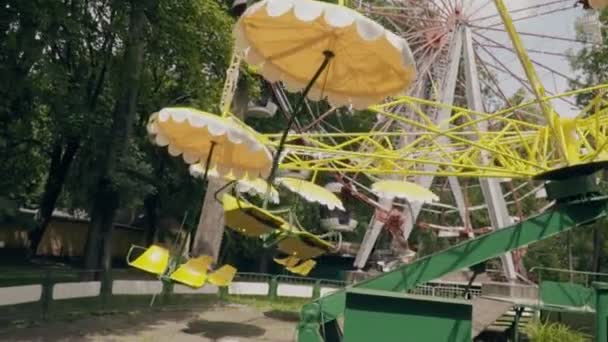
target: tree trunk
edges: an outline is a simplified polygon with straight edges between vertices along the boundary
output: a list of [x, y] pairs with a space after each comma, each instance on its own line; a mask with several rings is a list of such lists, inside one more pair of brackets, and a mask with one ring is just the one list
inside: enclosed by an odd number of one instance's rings
[[55, 142], [51, 156], [51, 161], [40, 205], [38, 217], [38, 225], [35, 230], [31, 232], [30, 237], [29, 256], [35, 256], [39, 245], [43, 237], [47, 227], [52, 217], [52, 214], [56, 206], [56, 202], [60, 195], [68, 173], [75, 157], [80, 146], [79, 142], [75, 140], [69, 141], [64, 148], [63, 143], [59, 137]]
[[113, 228], [113, 221], [115, 213], [118, 208], [118, 204], [119, 196], [106, 178], [98, 183], [93, 209], [91, 213], [91, 220], [85, 248], [85, 255], [84, 264], [86, 269], [100, 269], [109, 270], [111, 267], [111, 235]]
[[[225, 227], [224, 224], [224, 212], [222, 204], [217, 201], [214, 195], [220, 188], [226, 184], [224, 180], [212, 178], [208, 183], [198, 224], [196, 230], [191, 251], [192, 256], [209, 255], [213, 257], [217, 263]], [[246, 81], [241, 79], [235, 93], [233, 100], [233, 106], [235, 115], [243, 120], [248, 107], [249, 99], [247, 91], [248, 86]], [[221, 199], [226, 190], [216, 196]]]
[[132, 0], [130, 9], [128, 33], [120, 72], [118, 94], [117, 99], [113, 112], [113, 120], [109, 139], [107, 139], [107, 148], [99, 163], [99, 175], [91, 212], [91, 218], [85, 251], [85, 268], [90, 269], [95, 269], [101, 266], [106, 271], [111, 268], [111, 238], [113, 227], [113, 220], [119, 204], [120, 196], [119, 191], [112, 181], [112, 175], [116, 170], [116, 166], [127, 148], [135, 116], [137, 99], [144, 56], [145, 42], [146, 10], [154, 1], [147, 2]]
[[145, 227], [146, 231], [145, 238], [145, 246], [149, 246], [155, 242], [155, 237], [157, 230], [157, 223], [158, 219], [157, 217], [158, 195], [154, 194], [149, 196], [144, 199], [145, 219]]
[[[217, 263], [224, 231], [224, 211], [221, 203], [217, 202], [214, 196], [215, 192], [225, 185], [225, 181], [213, 178], [209, 180], [203, 203], [203, 207], [194, 237], [193, 244], [191, 252], [192, 256], [211, 255]], [[219, 199], [226, 192], [224, 191], [217, 195]]]
[[261, 256], [260, 261], [259, 268], [259, 272], [264, 274], [268, 274], [270, 273], [270, 269], [272, 256], [271, 252], [267, 249], [264, 249]]

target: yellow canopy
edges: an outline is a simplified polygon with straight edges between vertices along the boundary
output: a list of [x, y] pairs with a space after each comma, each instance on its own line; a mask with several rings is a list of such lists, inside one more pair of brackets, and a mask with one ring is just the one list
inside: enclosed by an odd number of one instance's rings
[[429, 190], [414, 183], [405, 181], [387, 180], [383, 180], [372, 184], [372, 190], [378, 197], [390, 199], [395, 198], [402, 198], [412, 202], [420, 202], [425, 203], [439, 200], [438, 196]]
[[259, 67], [259, 71], [269, 82], [282, 81], [288, 90], [295, 92], [304, 89], [324, 60], [326, 51], [333, 53], [329, 66], [322, 72], [307, 97], [316, 101], [325, 96], [333, 106], [351, 105], [361, 110], [372, 104], [382, 102], [386, 97], [403, 93], [414, 80], [416, 72], [412, 54], [406, 41], [355, 11], [346, 7], [312, 0], [263, 0], [250, 7], [239, 19], [234, 28], [236, 49], [245, 51], [244, 60]]
[[[260, 178], [252, 179], [237, 179], [230, 174], [228, 174], [223, 176], [224, 179], [232, 181], [232, 180], [236, 180], [236, 191], [240, 193], [247, 193], [251, 195], [257, 195], [263, 198], [265, 198], [268, 191], [268, 184], [265, 180]], [[194, 164], [189, 166], [191, 176], [203, 178], [205, 172], [204, 165], [200, 164]], [[269, 196], [269, 202], [277, 204], [280, 202], [278, 190], [271, 186]], [[216, 169], [212, 169], [208, 171], [208, 177], [220, 177]]]
[[258, 237], [278, 231], [283, 232], [277, 244], [277, 248], [284, 253], [302, 259], [307, 259], [316, 257], [332, 250], [333, 245], [327, 242], [313, 234], [301, 230], [291, 225], [283, 219], [263, 209], [243, 201], [240, 201], [232, 196], [225, 194], [223, 197], [223, 204], [225, 212], [225, 222], [226, 226], [244, 235], [251, 237]]
[[185, 162], [189, 164], [199, 163], [205, 163], [213, 145], [212, 157], [210, 161], [210, 168], [214, 168], [221, 175], [231, 174], [237, 178], [252, 178], [267, 177], [270, 171], [273, 156], [258, 138], [256, 132], [238, 124], [233, 120], [190, 108], [165, 108], [151, 116], [148, 126], [149, 133], [154, 136], [155, 143], [160, 146], [167, 146], [170, 154], [174, 156], [182, 155]]
[[325, 188], [308, 181], [295, 178], [286, 177], [277, 178], [277, 183], [281, 184], [291, 191], [301, 196], [309, 202], [316, 202], [326, 206], [331, 210], [333, 210], [337, 208], [343, 211], [345, 210], [341, 200], [333, 193]]

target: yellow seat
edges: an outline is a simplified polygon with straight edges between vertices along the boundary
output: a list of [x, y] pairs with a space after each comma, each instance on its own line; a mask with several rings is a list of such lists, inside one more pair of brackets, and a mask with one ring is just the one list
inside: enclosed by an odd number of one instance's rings
[[293, 267], [298, 264], [299, 261], [300, 263], [300, 259], [294, 256], [289, 256], [287, 257], [282, 259], [274, 258], [273, 260], [278, 264], [282, 265], [286, 267]]
[[313, 268], [315, 267], [316, 263], [317, 262], [311, 259], [310, 259], [306, 261], [305, 261], [294, 267], [286, 267], [287, 270], [293, 273], [298, 274], [304, 276], [308, 275]]
[[332, 245], [317, 237], [309, 233], [301, 232], [295, 232], [297, 233], [292, 233], [278, 242], [277, 249], [283, 253], [297, 257], [302, 260], [316, 258], [330, 251], [331, 251]]
[[223, 206], [225, 213], [225, 225], [229, 228], [234, 230], [241, 234], [250, 237], [260, 237], [264, 235], [269, 234], [287, 224], [285, 220], [263, 209], [229, 195], [225, 194], [222, 199]]
[[211, 284], [221, 287], [230, 285], [237, 271], [233, 266], [225, 265], [220, 268], [208, 276], [208, 279]]
[[134, 249], [144, 249], [144, 247], [132, 246], [129, 251], [127, 257], [127, 261], [128, 265], [153, 274], [162, 275], [168, 267], [169, 261], [169, 251], [161, 246], [155, 245], [151, 245], [149, 248], [132, 262], [128, 259]]
[[179, 266], [177, 270], [170, 275], [170, 279], [194, 288], [200, 288], [206, 281], [208, 268], [213, 262], [213, 257], [209, 256], [200, 256], [195, 258], [191, 259]]

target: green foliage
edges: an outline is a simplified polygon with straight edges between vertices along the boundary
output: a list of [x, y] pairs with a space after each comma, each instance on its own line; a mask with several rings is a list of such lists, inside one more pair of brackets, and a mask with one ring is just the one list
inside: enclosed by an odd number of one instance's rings
[[[583, 86], [590, 86], [599, 84], [604, 80], [608, 79], [608, 36], [606, 33], [605, 26], [608, 22], [608, 11], [603, 11], [600, 16], [600, 21], [603, 27], [603, 44], [593, 45], [584, 45], [581, 50], [570, 59], [571, 65], [574, 70], [580, 72], [578, 78], [570, 84], [574, 88], [579, 88]], [[588, 95], [577, 98], [577, 102], [584, 103], [589, 99]], [[579, 38], [583, 39], [581, 32], [578, 32]]]
[[572, 342], [584, 342], [591, 341], [591, 337], [573, 330], [564, 324], [558, 323], [543, 322], [536, 320], [527, 325], [523, 330], [529, 338], [531, 342], [561, 342], [565, 341]]
[[[58, 204], [70, 210], [90, 209], [97, 184], [97, 174], [103, 173], [103, 157], [118, 133], [112, 129], [112, 117], [118, 94], [124, 93], [123, 74], [133, 70], [124, 70], [122, 60], [127, 39], [130, 1], [80, 1], [60, 2], [43, 0], [39, 1], [0, 1], [0, 77], [3, 81], [0, 86], [0, 158], [4, 161], [0, 166], [0, 192], [20, 205], [36, 205], [40, 200], [49, 170], [51, 152], [56, 145], [63, 151], [68, 143], [76, 141], [80, 149], [68, 169], [69, 173]], [[158, 5], [147, 12], [146, 43], [135, 124], [125, 153], [118, 161], [117, 172], [110, 173], [112, 186], [120, 193], [120, 206], [124, 208], [141, 208], [146, 200], [154, 197], [156, 215], [182, 218], [185, 211], [189, 213], [188, 226], [196, 225], [204, 186], [188, 174], [187, 165], [179, 158], [169, 157], [166, 148], [159, 148], [150, 143], [145, 127], [150, 114], [165, 106], [188, 105], [216, 113], [232, 46], [231, 27], [233, 20], [218, 2], [209, 0], [192, 0], [182, 1], [158, 0]]]

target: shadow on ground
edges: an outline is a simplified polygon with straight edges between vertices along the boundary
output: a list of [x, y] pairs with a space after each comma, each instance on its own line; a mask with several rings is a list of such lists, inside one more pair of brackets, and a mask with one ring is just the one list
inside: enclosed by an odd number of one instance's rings
[[[70, 320], [63, 320], [55, 322], [45, 322], [22, 328], [0, 334], [0, 341], [8, 340], [13, 341], [43, 341], [47, 342], [70, 341], [88, 341], [93, 340], [98, 341], [100, 336], [106, 336], [111, 335], [115, 336], [130, 335], [146, 329], [148, 327], [167, 322], [173, 322], [186, 321], [192, 319], [196, 314], [191, 311], [156, 311], [148, 313], [140, 312], [124, 313], [83, 317], [74, 317], [72, 320], [74, 324], [70, 324]], [[96, 335], [96, 338], [90, 338], [91, 335]]]
[[290, 311], [274, 310], [270, 310], [263, 313], [265, 317], [276, 320], [287, 322], [299, 322], [300, 318], [299, 313]]
[[202, 336], [213, 340], [225, 337], [244, 337], [242, 338], [258, 337], [265, 334], [266, 330], [257, 326], [251, 324], [234, 322], [220, 321], [209, 321], [201, 319], [188, 322], [188, 327], [182, 330], [182, 332], [189, 334]]

